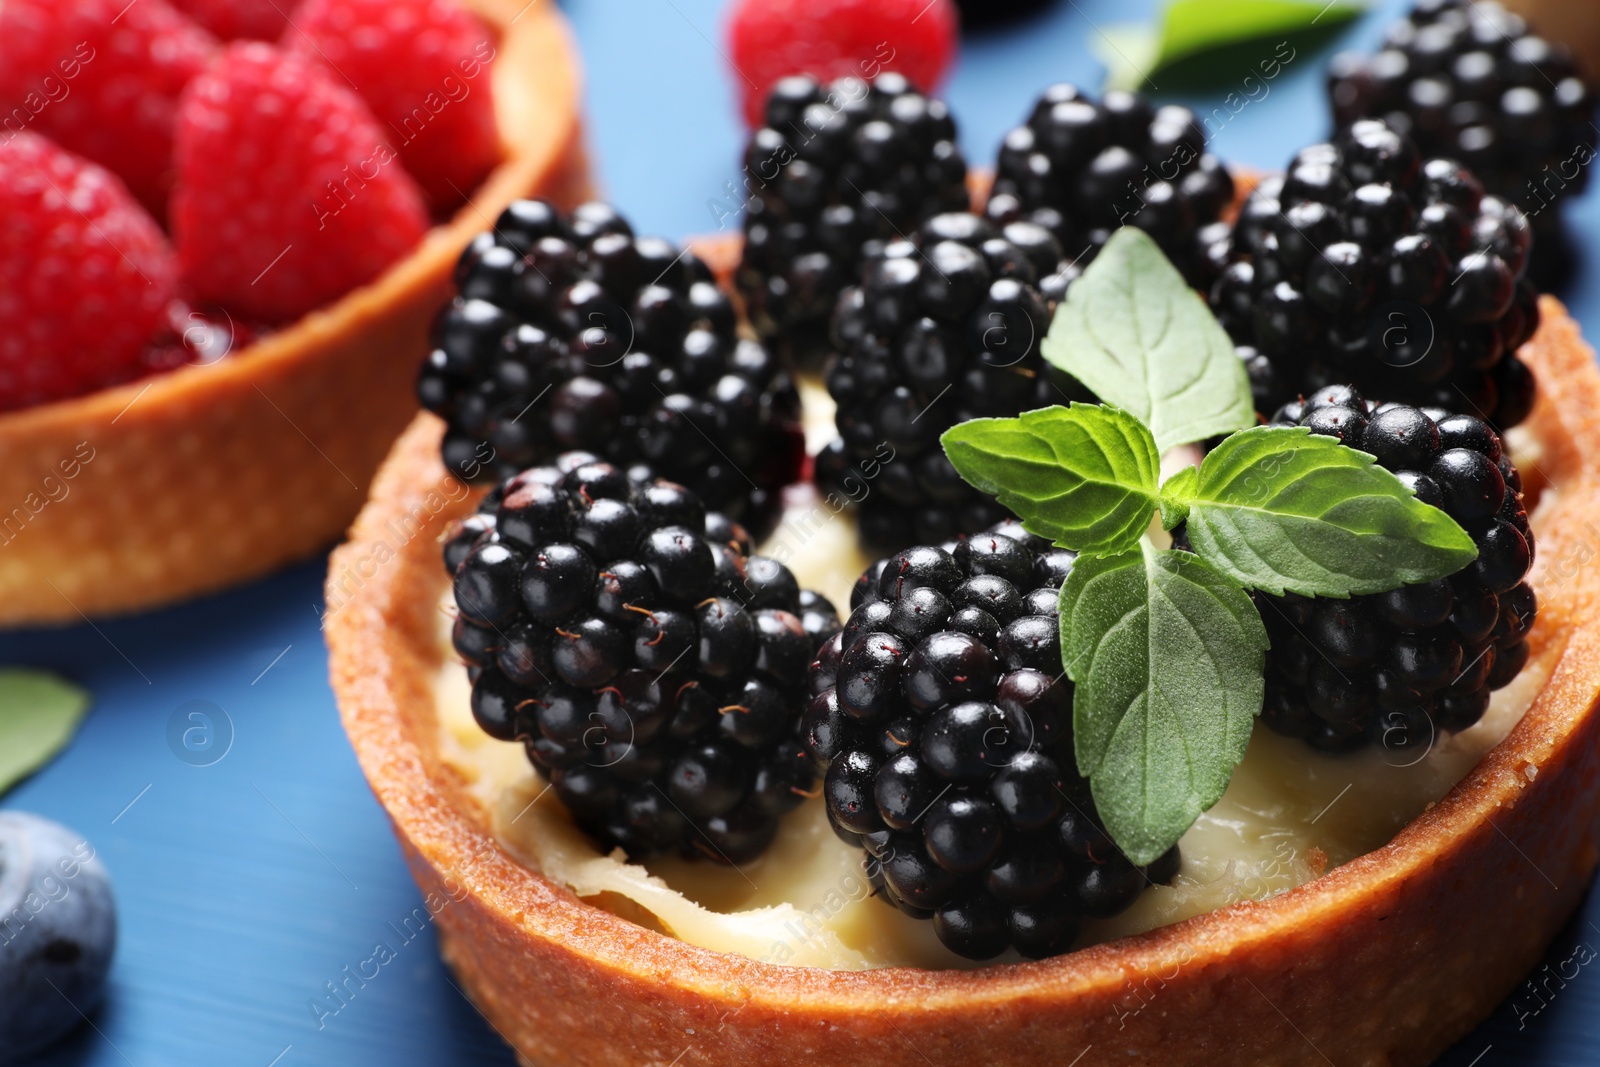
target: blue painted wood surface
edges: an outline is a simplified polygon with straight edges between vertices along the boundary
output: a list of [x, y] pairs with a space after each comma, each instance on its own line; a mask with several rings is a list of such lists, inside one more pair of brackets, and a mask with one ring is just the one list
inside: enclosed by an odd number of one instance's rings
[[[312, 562], [242, 590], [151, 616], [0, 639], [0, 662], [51, 666], [92, 688], [97, 704], [80, 735], [64, 756], [4, 800], [60, 819], [89, 836], [116, 877], [123, 931], [108, 1004], [94, 1022], [42, 1062], [59, 1067], [510, 1065], [514, 1058], [455, 988], [438, 960], [432, 930], [413, 934], [404, 924], [421, 902], [343, 736], [326, 680], [326, 656], [317, 624], [322, 566]], [[676, 237], [717, 228], [715, 202], [736, 177], [742, 139], [715, 0], [573, 0], [566, 6], [578, 32], [588, 76], [589, 135], [605, 190], [634, 219], [637, 229]], [[988, 163], [1005, 129], [1019, 120], [1044, 83], [1065, 79], [1098, 85], [1100, 71], [1088, 45], [1103, 26], [1141, 16], [1154, 0], [1060, 0], [1036, 19], [970, 37], [946, 90], [974, 163]], [[1589, 964], [1562, 982], [1524, 990], [1442, 1062], [1458, 1067], [1600, 1063], [1600, 969]], [[1263, 167], [1280, 167], [1294, 149], [1325, 132], [1321, 67], [1328, 53], [1305, 50], [1222, 129], [1213, 141], [1226, 159]], [[1600, 904], [1592, 900], [1550, 952], [1550, 967], [1569, 975], [1600, 946]], [[1600, 331], [1600, 273], [1582, 266], [1564, 293], [1592, 337]], [[201, 712], [217, 732], [216, 761], [179, 759], [168, 732], [205, 724], [187, 716]], [[1346, 42], [1370, 42], [1399, 7], [1392, 2], [1339, 35]], [[1568, 214], [1580, 235], [1600, 233], [1600, 199], [1591, 194]], [[1164, 97], [1210, 109], [1234, 86]], [[394, 958], [360, 981], [348, 980], [383, 945]], [[1462, 931], [1464, 937], [1494, 938], [1494, 930]]]

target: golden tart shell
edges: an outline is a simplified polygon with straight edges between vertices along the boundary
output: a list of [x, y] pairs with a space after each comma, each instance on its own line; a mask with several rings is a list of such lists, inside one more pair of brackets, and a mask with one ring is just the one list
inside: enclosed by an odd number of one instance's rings
[[[618, 917], [516, 862], [497, 844], [480, 809], [438, 751], [434, 677], [442, 663], [437, 612], [446, 585], [436, 538], [474, 499], [448, 481], [437, 456], [443, 424], [426, 414], [415, 419], [376, 477], [372, 498], [331, 563], [327, 625], [332, 681], [346, 730], [425, 895], [435, 904], [443, 952], [467, 992], [503, 1037], [531, 1062], [579, 1065], [817, 1063], [877, 1065], [1064, 1064], [1091, 1047], [1130, 1063], [1424, 1064], [1471, 1029], [1528, 973], [1581, 898], [1596, 864], [1600, 779], [1600, 596], [1600, 376], [1591, 351], [1559, 302], [1545, 297], [1541, 330], [1522, 350], [1544, 387], [1527, 427], [1541, 448], [1524, 472], [1531, 494], [1547, 494], [1536, 578], [1542, 609], [1530, 643], [1550, 674], [1522, 721], [1465, 779], [1385, 846], [1272, 899], [1239, 903], [1163, 928], [1044, 961], [957, 971], [898, 969], [844, 972], [781, 966], [697, 948]], [[394, 532], [419, 516], [421, 528], [401, 543]]]
[[514, 198], [539, 195], [569, 205], [583, 200], [590, 188], [580, 128], [580, 76], [570, 29], [553, 2], [470, 0], [472, 6], [499, 35], [492, 75], [505, 158], [449, 223], [434, 227], [417, 248], [373, 282], [266, 338], [208, 366], [191, 366], [85, 396], [0, 416], [0, 625], [77, 622], [84, 617], [141, 610], [230, 586], [310, 555], [337, 539], [363, 503], [370, 480], [391, 444], [418, 410], [413, 387], [434, 313], [450, 298], [452, 269], [461, 250]]

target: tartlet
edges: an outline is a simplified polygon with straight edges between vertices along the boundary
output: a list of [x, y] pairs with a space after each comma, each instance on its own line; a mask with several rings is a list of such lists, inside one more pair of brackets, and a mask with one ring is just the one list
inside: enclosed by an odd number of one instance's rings
[[[1600, 575], [1590, 564], [1600, 498], [1600, 370], [1560, 303], [1546, 297], [1540, 331], [1521, 351], [1546, 387], [1525, 427], [1523, 466], [1530, 502], [1540, 498], [1539, 620], [1531, 636], [1533, 658], [1548, 676], [1521, 722], [1454, 789], [1382, 847], [1266, 901], [1245, 901], [1166, 927], [1039, 962], [945, 971], [897, 968], [852, 973], [775, 965], [698, 948], [618, 917], [518, 863], [497, 844], [484, 813], [439, 750], [434, 679], [443, 661], [437, 612], [445, 582], [434, 537], [473, 506], [468, 494], [434, 510], [445, 473], [437, 455], [442, 424], [420, 416], [400, 439], [375, 481], [373, 497], [331, 562], [330, 601], [341, 574], [367, 578], [327, 619], [332, 679], [347, 732], [426, 897], [435, 903], [444, 955], [489, 1021], [529, 1061], [580, 1064], [800, 1062], [880, 1064], [1068, 1062], [1092, 1046], [1132, 1062], [1426, 1063], [1485, 1016], [1532, 967], [1582, 895], [1600, 854], [1592, 814], [1600, 804]], [[432, 513], [421, 533], [398, 545], [392, 530], [408, 515]]]
[[578, 64], [569, 29], [555, 5], [506, 0], [471, 0], [469, 6], [500, 34], [493, 72], [497, 119], [506, 156], [450, 221], [434, 227], [413, 251], [375, 280], [297, 322], [208, 366], [192, 366], [0, 418], [0, 625], [78, 622], [80, 618], [141, 610], [224, 588], [312, 554], [336, 539], [366, 498], [367, 486], [390, 444], [417, 410], [413, 373], [423, 359], [431, 318], [449, 298], [452, 268], [462, 248], [513, 199], [535, 194], [568, 205], [585, 199], [590, 188], [581, 139]]

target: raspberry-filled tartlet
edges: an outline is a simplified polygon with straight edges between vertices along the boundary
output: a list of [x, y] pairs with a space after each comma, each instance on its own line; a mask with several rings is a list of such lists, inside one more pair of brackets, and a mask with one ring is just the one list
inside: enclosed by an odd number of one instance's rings
[[1, 264], [7, 299], [0, 299], [0, 456], [4, 456], [1, 582], [5, 623], [54, 622], [145, 608], [231, 585], [306, 555], [336, 535], [355, 511], [384, 449], [415, 410], [414, 375], [460, 248], [513, 198], [536, 191], [571, 203], [586, 183], [578, 131], [577, 78], [566, 27], [554, 12], [491, 2], [307, 0], [295, 8], [295, 27], [242, 7], [228, 19], [206, 5], [168, 5], [43, 4], [29, 1], [0, 9], [0, 91], [9, 135], [0, 148], [0, 195], [13, 222]]
[[[874, 466], [783, 489], [784, 514], [764, 537], [741, 525], [773, 491], [756, 480], [712, 502], [668, 451], [644, 451], [662, 417], [699, 409], [711, 429], [724, 390], [687, 387], [759, 362], [736, 347], [678, 340], [715, 327], [721, 305], [682, 287], [654, 299], [612, 279], [618, 257], [644, 239], [583, 232], [615, 212], [520, 203], [463, 256], [463, 288], [420, 386], [431, 407], [398, 440], [328, 577], [330, 670], [347, 732], [438, 919], [444, 956], [495, 1029], [529, 1061], [650, 1062], [1054, 1063], [1101, 1046], [1137, 1062], [1428, 1062], [1509, 992], [1571, 913], [1594, 866], [1600, 646], [1583, 530], [1600, 514], [1600, 375], [1574, 324], [1551, 298], [1504, 327], [1530, 388], [1515, 420], [1419, 397], [1405, 376], [1328, 380], [1263, 409], [1258, 367], [1185, 274], [1227, 264], [1251, 215], [1184, 262], [1153, 223], [1101, 233], [1091, 262], [1071, 264], [1042, 206], [930, 214], [905, 238], [863, 251], [859, 285], [835, 309], [832, 395], [802, 387], [799, 417], [813, 436], [885, 440]], [[581, 420], [550, 417], [546, 433], [517, 436], [523, 469], [488, 471], [474, 489], [459, 462], [548, 385], [616, 428], [573, 452]], [[585, 324], [562, 310], [601, 301], [679, 309], [644, 369], [666, 399], [630, 408], [631, 380], [606, 362], [625, 317]], [[1384, 126], [1311, 151], [1328, 168], [1368, 148], [1395, 169], [1364, 183], [1411, 196], [1421, 157]], [[1039, 331], [1001, 367], [972, 324], [980, 307]], [[893, 549], [862, 557], [859, 536], [880, 493], [906, 512]], [[898, 375], [931, 390], [942, 367], [961, 414], [923, 417]], [[553, 304], [527, 272], [542, 259], [517, 222], [531, 219], [568, 293]], [[392, 547], [390, 530], [426, 511], [426, 536]], [[1435, 299], [1440, 332], [1472, 326]], [[1327, 196], [1322, 213], [1344, 226], [1348, 203]]]

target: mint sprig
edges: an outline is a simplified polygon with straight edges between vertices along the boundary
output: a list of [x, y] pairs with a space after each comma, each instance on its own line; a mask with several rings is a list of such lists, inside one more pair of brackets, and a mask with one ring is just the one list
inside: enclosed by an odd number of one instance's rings
[[1160, 457], [1149, 429], [1133, 415], [1116, 408], [1079, 403], [1024, 413], [1016, 419], [976, 419], [951, 428], [942, 439], [947, 456], [964, 479], [1021, 517], [1026, 530], [1060, 543], [1070, 543], [1084, 554], [1116, 553], [1132, 548], [1146, 531], [1157, 508]]
[[[956, 425], [941, 437], [947, 456], [965, 481], [997, 497], [1031, 531], [1080, 554], [1060, 596], [1062, 665], [1074, 682], [1075, 758], [1112, 837], [1136, 864], [1156, 860], [1225, 790], [1262, 706], [1267, 633], [1247, 590], [1343, 598], [1446, 577], [1476, 559], [1476, 545], [1452, 518], [1422, 501], [1371, 456], [1301, 428], [1257, 427], [1246, 375], [1223, 330], [1149, 238], [1128, 228], [1118, 231], [1068, 293], [1046, 340], [1047, 356], [1110, 403], [1076, 404]], [[1166, 448], [1229, 433], [1200, 463], [1159, 482], [1159, 456]], [[1158, 510], [1167, 530], [1184, 523], [1192, 553], [1155, 548], [1143, 537]]]
[[1169, 481], [1162, 498], [1173, 496], [1187, 513], [1187, 534], [1194, 550], [1241, 584], [1276, 595], [1289, 591], [1305, 595], [1341, 597], [1387, 591], [1403, 584], [1430, 581], [1455, 572], [1477, 557], [1472, 538], [1445, 513], [1418, 500], [1404, 483], [1368, 455], [1301, 427], [1255, 427], [1227, 438], [1204, 459], [1194, 476]]
[[1076, 687], [1074, 701], [1075, 751], [1079, 772], [1089, 778], [1096, 806], [1114, 840], [1136, 865], [1155, 861], [1222, 795], [1248, 744], [1254, 718], [1262, 706], [1267, 633], [1252, 602], [1240, 586], [1192, 553], [1155, 549], [1147, 543], [1117, 556], [1080, 558], [1062, 589], [1060, 599], [1063, 662]]
[[1079, 380], [1104, 401], [1132, 413], [1151, 429], [1159, 451], [1253, 426], [1256, 420], [1246, 371], [1228, 335], [1150, 236], [1130, 225], [1115, 231], [1084, 274], [1072, 284], [1041, 346], [1042, 357]]

